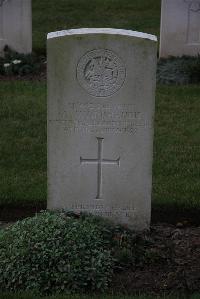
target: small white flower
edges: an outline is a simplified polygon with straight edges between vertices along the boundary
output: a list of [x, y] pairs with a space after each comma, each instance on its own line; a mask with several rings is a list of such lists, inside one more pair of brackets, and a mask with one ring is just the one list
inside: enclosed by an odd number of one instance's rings
[[14, 64], [20, 64], [21, 62], [21, 60], [16, 60], [18, 59], [14, 60], [11, 62]]
[[10, 66], [10, 63], [5, 63], [4, 66], [6, 68]]

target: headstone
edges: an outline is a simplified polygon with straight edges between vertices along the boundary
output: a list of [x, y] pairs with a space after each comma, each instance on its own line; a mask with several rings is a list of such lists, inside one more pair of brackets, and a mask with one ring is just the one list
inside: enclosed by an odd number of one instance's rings
[[160, 57], [177, 56], [181, 56], [185, 55], [194, 56], [200, 54], [200, 0], [162, 0], [161, 21], [160, 46]]
[[26, 54], [32, 52], [32, 15], [31, 0], [0, 0], [0, 55], [3, 56], [3, 50], [6, 45], [13, 50], [22, 53]]
[[88, 212], [100, 216], [109, 218], [116, 222], [127, 225], [132, 228], [139, 230], [147, 228], [150, 222], [152, 174], [153, 121], [157, 42], [155, 36], [127, 30], [113, 29], [78, 29], [49, 33], [47, 45], [48, 59], [48, 209], [64, 209], [76, 212]]
[[3, 7], [2, 9], [3, 4], [3, 0], [0, 0], [0, 55], [4, 46], [3, 30]]

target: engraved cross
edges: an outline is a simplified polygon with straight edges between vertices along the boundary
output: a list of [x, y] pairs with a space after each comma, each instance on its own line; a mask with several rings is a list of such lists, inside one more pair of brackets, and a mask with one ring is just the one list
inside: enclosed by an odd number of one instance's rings
[[119, 158], [115, 160], [107, 159], [103, 159], [103, 142], [104, 138], [97, 137], [98, 145], [98, 158], [96, 159], [82, 159], [84, 158], [80, 157], [80, 163], [83, 164], [93, 164], [97, 165], [97, 194], [96, 199], [98, 200], [102, 199], [102, 167], [104, 164], [111, 165], [115, 165], [120, 166], [120, 156]]

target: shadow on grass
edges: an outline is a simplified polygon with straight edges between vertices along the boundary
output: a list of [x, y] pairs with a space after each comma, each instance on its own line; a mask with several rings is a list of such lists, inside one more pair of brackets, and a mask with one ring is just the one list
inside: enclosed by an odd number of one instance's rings
[[[200, 226], [200, 208], [195, 208], [197, 209], [184, 207], [165, 203], [167, 204], [153, 204], [152, 209], [152, 213], [151, 222], [152, 224], [165, 223], [176, 225], [177, 224], [184, 226]], [[31, 203], [26, 205], [15, 205], [11, 204], [5, 205], [0, 205], [0, 221], [11, 222], [24, 219], [24, 218], [31, 217], [43, 210], [47, 208], [45, 203], [39, 203], [36, 205]]]

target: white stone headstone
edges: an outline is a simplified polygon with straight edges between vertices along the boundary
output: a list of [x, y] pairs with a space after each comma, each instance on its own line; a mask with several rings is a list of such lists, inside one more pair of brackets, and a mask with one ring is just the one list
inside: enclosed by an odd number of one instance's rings
[[194, 56], [200, 54], [200, 0], [162, 0], [161, 19], [160, 45], [160, 57], [177, 56], [181, 56], [185, 55]]
[[48, 34], [47, 50], [48, 54], [48, 209], [64, 209], [76, 212], [89, 212], [99, 216], [107, 217], [119, 223], [126, 224], [134, 229], [141, 230], [149, 226], [151, 209], [152, 163], [154, 101], [155, 84], [157, 40], [155, 36], [126, 30], [112, 29], [79, 29], [56, 32]]
[[13, 50], [22, 53], [26, 54], [32, 52], [32, 15], [31, 0], [0, 0], [0, 54], [3, 55], [3, 50], [6, 45]]

